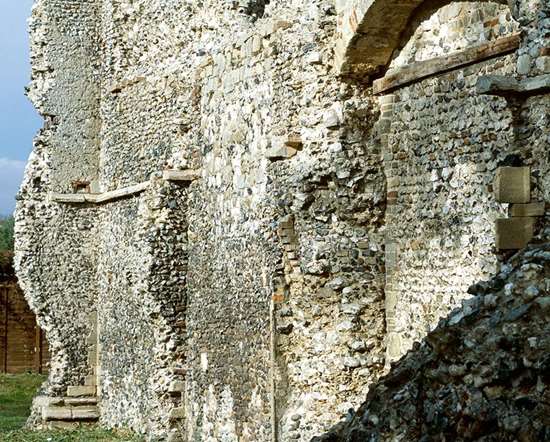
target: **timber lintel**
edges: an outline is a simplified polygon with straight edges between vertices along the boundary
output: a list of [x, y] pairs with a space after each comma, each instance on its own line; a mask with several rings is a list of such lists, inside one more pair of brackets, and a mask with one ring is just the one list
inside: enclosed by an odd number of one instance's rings
[[516, 33], [485, 43], [479, 44], [457, 52], [423, 61], [416, 62], [403, 67], [388, 71], [384, 77], [373, 82], [373, 94], [380, 94], [431, 76], [485, 60], [491, 58], [509, 53], [517, 50], [520, 44], [520, 33]]

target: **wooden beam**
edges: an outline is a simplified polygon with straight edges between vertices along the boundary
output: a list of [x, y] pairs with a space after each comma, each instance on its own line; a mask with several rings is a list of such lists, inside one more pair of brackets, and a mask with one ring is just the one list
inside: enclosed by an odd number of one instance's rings
[[519, 47], [520, 41], [520, 33], [515, 33], [508, 36], [486, 43], [479, 44], [457, 52], [427, 60], [418, 62], [393, 70], [388, 71], [384, 78], [373, 81], [373, 94], [379, 94], [413, 82], [418, 81], [427, 77], [488, 59], [497, 56], [503, 55], [514, 51]]
[[102, 203], [126, 197], [138, 194], [146, 190], [149, 186], [149, 180], [135, 185], [103, 193], [97, 196], [96, 203]]
[[60, 203], [78, 204], [87, 203], [99, 204], [135, 195], [140, 193], [147, 189], [149, 185], [149, 180], [135, 185], [99, 194], [70, 194], [52, 193], [50, 197], [52, 201]]
[[37, 373], [42, 374], [42, 332], [40, 328], [36, 322], [35, 331], [35, 356], [34, 354], [35, 369]]
[[135, 77], [123, 80], [119, 82], [114, 82], [107, 86], [107, 89], [113, 94], [121, 92], [124, 89], [130, 86], [132, 86], [136, 84], [145, 80], [146, 78], [143, 76], [137, 76]]
[[55, 202], [64, 203], [93, 203], [97, 202], [97, 194], [72, 194], [50, 193], [50, 199]]
[[526, 78], [519, 80], [513, 77], [494, 75], [483, 76], [478, 79], [476, 86], [476, 90], [478, 94], [505, 96], [512, 95], [533, 95], [545, 93], [550, 91], [550, 74], [547, 74], [538, 76]]
[[[99, 204], [104, 203], [138, 194], [146, 190], [150, 186], [150, 181], [146, 181], [134, 185], [103, 193], [78, 193], [74, 194], [50, 193], [50, 200], [54, 202], [73, 204], [82, 204], [86, 203]], [[180, 181], [189, 182], [200, 178], [200, 171], [196, 170], [187, 169], [185, 170], [163, 170], [162, 175], [163, 179], [169, 181]]]

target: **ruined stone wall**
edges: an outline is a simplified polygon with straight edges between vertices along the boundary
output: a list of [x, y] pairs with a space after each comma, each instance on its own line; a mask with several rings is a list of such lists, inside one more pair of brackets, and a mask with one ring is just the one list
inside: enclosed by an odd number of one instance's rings
[[[341, 38], [341, 5], [326, 1], [183, 2], [174, 0], [101, 0], [60, 3], [37, 2], [34, 15], [44, 21], [33, 26], [35, 67], [31, 96], [39, 108], [48, 100], [60, 107], [37, 138], [18, 206], [18, 259], [20, 276], [33, 308], [39, 312], [61, 368], [50, 379], [59, 395], [68, 384], [81, 382], [95, 368], [86, 363], [89, 312], [97, 311], [99, 355], [96, 368], [102, 426], [128, 427], [153, 439], [228, 441], [306, 440], [323, 431], [363, 399], [390, 359], [400, 356], [466, 296], [466, 286], [495, 272], [493, 221], [507, 209], [494, 201], [490, 187], [497, 165], [513, 152], [533, 167], [534, 197], [547, 199], [547, 97], [532, 97], [512, 109], [504, 98], [474, 95], [475, 82], [482, 73], [514, 74], [519, 57], [511, 54], [417, 82], [377, 99], [368, 83], [370, 73], [355, 79], [339, 78], [334, 61], [335, 42]], [[392, 69], [470, 45], [517, 29], [504, 5], [461, 3], [418, 15], [403, 34]], [[141, 184], [134, 194], [100, 203], [68, 204], [47, 199], [49, 192], [71, 193], [71, 180], [91, 181], [90, 192], [99, 194]], [[68, 53], [51, 52], [52, 62], [61, 71], [41, 70], [42, 41], [54, 42], [73, 42]], [[173, 182], [162, 174], [163, 169], [194, 170], [192, 182]], [[443, 38], [421, 21], [447, 29]], [[531, 35], [533, 51], [546, 44]], [[522, 61], [540, 70], [540, 61]], [[64, 325], [75, 315], [72, 329]]]
[[97, 306], [99, 346], [99, 394], [102, 399], [102, 421], [108, 426], [127, 427], [152, 435], [166, 430], [172, 409], [182, 405], [177, 384], [182, 382], [183, 359], [182, 332], [184, 324], [187, 257], [186, 190], [157, 179], [145, 194], [129, 200], [107, 205], [102, 210], [101, 244], [99, 249], [98, 276], [101, 288]]
[[386, 156], [389, 204], [387, 214], [391, 258], [386, 264], [392, 269], [385, 292], [389, 318], [395, 314], [395, 328], [390, 336], [391, 347], [388, 351], [392, 357], [400, 356], [466, 296], [468, 286], [493, 274], [496, 267], [494, 225], [496, 218], [506, 216], [505, 208], [494, 200], [492, 184], [497, 167], [507, 156], [515, 151], [511, 134], [512, 115], [503, 99], [475, 96], [472, 92], [479, 74], [513, 72], [513, 57], [498, 62], [503, 67], [491, 62], [423, 81], [399, 90], [394, 96], [392, 126], [388, 135], [388, 149]]
[[[494, 274], [499, 258], [495, 248], [495, 219], [507, 216], [508, 206], [497, 202], [493, 193], [493, 182], [498, 166], [507, 165], [516, 157], [519, 163], [532, 166], [532, 180], [540, 181], [538, 170], [547, 168], [547, 155], [534, 154], [539, 149], [526, 140], [527, 133], [544, 131], [547, 108], [540, 99], [521, 104], [513, 97], [478, 96], [475, 89], [478, 78], [483, 75], [516, 75], [519, 63], [516, 55], [509, 55], [413, 83], [383, 97], [382, 102], [391, 125], [388, 130], [384, 158], [388, 187], [386, 266], [388, 272], [386, 290], [386, 312], [388, 320], [388, 357], [393, 360], [401, 356], [455, 306], [468, 297], [467, 288], [477, 280], [483, 280]], [[440, 9], [419, 26], [413, 22], [416, 30], [391, 64], [396, 69], [404, 60], [421, 61], [428, 53], [432, 58], [449, 45], [449, 29], [453, 30], [459, 43], [470, 35], [484, 38], [517, 29], [517, 23], [510, 16], [510, 12], [491, 4], [480, 6], [472, 13], [472, 3], [456, 3]], [[533, 201], [549, 201], [539, 193], [531, 195]], [[522, 121], [525, 111], [532, 117], [529, 123]], [[465, 27], [462, 33], [456, 31], [462, 23]], [[433, 22], [439, 22], [439, 26], [432, 27]], [[499, 31], [493, 29], [497, 22]]]
[[[331, 403], [318, 422], [334, 420], [365, 392], [358, 378], [376, 378], [383, 365], [383, 244], [377, 230], [382, 219], [384, 187], [378, 153], [367, 145], [374, 119], [373, 101], [358, 88], [343, 86], [331, 76], [330, 47], [333, 7], [329, 4], [283, 6], [272, 2], [258, 21], [216, 4], [171, 9], [156, 2], [102, 4], [105, 46], [102, 112], [101, 184], [104, 191], [139, 182], [164, 166], [200, 169], [200, 179], [191, 186], [186, 214], [190, 230], [179, 233], [190, 242], [185, 292], [185, 410], [180, 425], [192, 437], [268, 440], [274, 429], [286, 437], [307, 438], [323, 428], [314, 423], [321, 403]], [[115, 387], [103, 396], [104, 423], [111, 426], [124, 422], [141, 431], [148, 427], [125, 417], [118, 402], [126, 403], [127, 391]], [[123, 374], [115, 368], [117, 356], [102, 356], [102, 382], [118, 383]], [[115, 326], [112, 312], [104, 311], [106, 325], [135, 329], [143, 337], [151, 324], [128, 320]], [[291, 137], [301, 151], [290, 160], [279, 153]], [[151, 391], [132, 389], [134, 404], [151, 401]], [[155, 350], [148, 344], [136, 350], [135, 358], [152, 359]], [[107, 215], [103, 229], [108, 231], [123, 224], [123, 218]], [[105, 236], [107, 250], [112, 250], [112, 241], [130, 243], [130, 238]], [[285, 303], [275, 306], [272, 297], [283, 290]], [[289, 235], [278, 235], [291, 216], [293, 220]], [[115, 255], [99, 274], [118, 264]], [[140, 385], [153, 374], [145, 369], [140, 376]], [[237, 26], [240, 32], [228, 37], [227, 30]], [[303, 72], [303, 53], [308, 58], [307, 71]], [[116, 288], [108, 289], [117, 300]]]
[[444, 6], [439, 2], [426, 2], [416, 9], [403, 32], [400, 43], [393, 55], [390, 68], [401, 66], [415, 62], [426, 60], [465, 49], [476, 44], [488, 42], [518, 32], [519, 24], [512, 16], [512, 12], [508, 6], [494, 2], [479, 2], [457, 1]]
[[94, 208], [78, 208], [54, 204], [47, 198], [50, 191], [72, 191], [72, 181], [97, 179], [99, 122], [98, 117], [98, 72], [97, 5], [95, 1], [37, 1], [33, 8], [30, 24], [31, 34], [32, 79], [28, 91], [29, 97], [45, 120], [44, 127], [34, 140], [34, 149], [27, 165], [24, 181], [18, 199], [16, 218], [16, 266], [20, 282], [31, 307], [37, 313], [37, 320], [51, 344], [52, 364], [48, 383], [43, 387], [51, 394], [60, 394], [69, 383], [78, 384], [88, 374], [86, 337], [88, 333], [87, 315], [93, 307], [97, 295], [95, 278], [96, 258], [93, 242], [95, 238], [97, 213]]

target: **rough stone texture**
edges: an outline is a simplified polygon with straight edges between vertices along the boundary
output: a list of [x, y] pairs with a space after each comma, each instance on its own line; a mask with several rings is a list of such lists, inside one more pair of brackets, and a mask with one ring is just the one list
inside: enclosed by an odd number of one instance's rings
[[[480, 76], [490, 74], [517, 76], [528, 65], [528, 76], [539, 76], [541, 63], [523, 63], [518, 71], [518, 54], [537, 58], [546, 44], [549, 14], [544, 2], [520, 1], [511, 12], [502, 3], [425, 3], [412, 17], [415, 2], [394, 11], [392, 48], [384, 47], [383, 69], [435, 57], [520, 30], [526, 34], [519, 51], [416, 82], [383, 97], [374, 97], [367, 78], [342, 78], [334, 63], [340, 46], [341, 13], [356, 2], [257, 0], [233, 2], [162, 0], [38, 0], [31, 19], [33, 77], [28, 94], [45, 119], [26, 172], [17, 208], [17, 269], [24, 290], [53, 348], [52, 373], [42, 393], [53, 397], [96, 376], [102, 426], [129, 427], [153, 440], [256, 441], [306, 440], [321, 433], [362, 400], [393, 359], [397, 359], [467, 297], [466, 287], [495, 273], [500, 257], [495, 254], [494, 219], [506, 216], [506, 207], [495, 200], [491, 186], [497, 166], [530, 166], [532, 201], [550, 202], [548, 159], [548, 94], [514, 97], [477, 96], [475, 86]], [[346, 46], [350, 59], [377, 55], [378, 45]], [[193, 171], [193, 180], [171, 181], [168, 170]], [[537, 218], [536, 233], [549, 236], [547, 217]], [[97, 349], [87, 338], [96, 327], [88, 318], [97, 312]], [[37, 400], [30, 423], [36, 423], [41, 402]], [[371, 6], [383, 9], [395, 2], [376, 1]], [[360, 41], [364, 34], [354, 29], [350, 38]], [[382, 18], [359, 16], [363, 24]], [[376, 29], [391, 26], [387, 18]]]
[[373, 386], [365, 403], [345, 421], [323, 436], [314, 438], [312, 442], [341, 442], [387, 440], [396, 441], [476, 440], [491, 441], [544, 441], [550, 439], [549, 408], [550, 294], [550, 244], [530, 248], [515, 256], [503, 266], [495, 278], [472, 286], [469, 291], [474, 297], [466, 301], [446, 318], [441, 320], [439, 326], [392, 368], [390, 374]]
[[[430, 53], [411, 36], [415, 33], [441, 43], [440, 55], [476, 42], [489, 41], [516, 28], [509, 5], [513, 1], [501, 0], [490, 2], [463, 2], [428, 0], [412, 0], [405, 2], [394, 0], [337, 0], [336, 5], [338, 29], [335, 51], [336, 67], [341, 74], [359, 76], [374, 75], [385, 70], [390, 64], [399, 63], [405, 54], [413, 59], [420, 60]], [[404, 45], [406, 50], [395, 62], [391, 61]]]

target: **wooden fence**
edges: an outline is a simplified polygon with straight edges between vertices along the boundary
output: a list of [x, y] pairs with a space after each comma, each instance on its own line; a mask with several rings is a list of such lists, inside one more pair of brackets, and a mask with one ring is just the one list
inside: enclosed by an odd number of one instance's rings
[[30, 371], [42, 373], [48, 370], [49, 358], [48, 345], [41, 329], [37, 326], [34, 313], [30, 309], [16, 281], [0, 283], [0, 373], [18, 373]]

